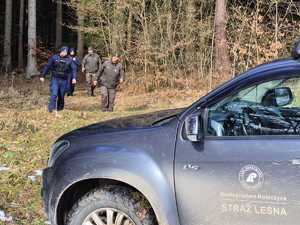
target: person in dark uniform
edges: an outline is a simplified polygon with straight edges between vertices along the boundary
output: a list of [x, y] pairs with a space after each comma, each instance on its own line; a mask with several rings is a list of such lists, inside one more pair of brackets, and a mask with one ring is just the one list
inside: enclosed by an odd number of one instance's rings
[[76, 67], [71, 57], [68, 56], [68, 47], [61, 47], [59, 54], [54, 55], [49, 59], [47, 64], [44, 69], [40, 78], [41, 81], [44, 82], [46, 74], [48, 74], [51, 70], [52, 74], [50, 86], [50, 93], [51, 91], [50, 101], [48, 107], [49, 112], [51, 113], [54, 111], [60, 111], [64, 109], [64, 97], [66, 92], [68, 81], [68, 77], [71, 72], [72, 76], [72, 84], [76, 84]]
[[122, 64], [118, 61], [120, 61], [118, 56], [113, 56], [110, 60], [103, 63], [100, 74], [99, 75], [98, 80], [100, 84], [101, 100], [102, 104], [102, 111], [107, 112], [105, 111], [109, 111], [112, 112], [114, 108], [114, 105], [116, 93], [116, 89], [118, 85], [124, 81], [125, 77], [125, 73]]
[[[69, 52], [69, 56], [71, 57], [75, 67], [76, 67], [76, 78], [77, 76], [78, 69], [80, 66], [80, 61], [76, 55], [76, 51], [75, 48], [70, 48]], [[74, 95], [75, 87], [75, 83], [72, 82], [72, 73], [70, 73], [68, 79], [68, 86], [67, 90], [68, 90], [67, 96], [72, 96]]]

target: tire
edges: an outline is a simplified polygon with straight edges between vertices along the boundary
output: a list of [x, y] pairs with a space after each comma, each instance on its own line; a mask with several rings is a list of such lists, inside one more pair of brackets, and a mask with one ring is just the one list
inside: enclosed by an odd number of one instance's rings
[[146, 199], [138, 193], [123, 187], [117, 186], [109, 186], [102, 188], [93, 190], [85, 195], [75, 203], [68, 215], [67, 225], [157, 225], [154, 213]]

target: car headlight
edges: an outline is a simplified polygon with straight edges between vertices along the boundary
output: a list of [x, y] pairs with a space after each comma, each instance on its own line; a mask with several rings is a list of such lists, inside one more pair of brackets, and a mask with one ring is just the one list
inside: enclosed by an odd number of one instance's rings
[[52, 146], [50, 156], [48, 163], [48, 167], [52, 167], [55, 161], [59, 158], [62, 153], [70, 147], [70, 142], [67, 140], [62, 140], [57, 142]]

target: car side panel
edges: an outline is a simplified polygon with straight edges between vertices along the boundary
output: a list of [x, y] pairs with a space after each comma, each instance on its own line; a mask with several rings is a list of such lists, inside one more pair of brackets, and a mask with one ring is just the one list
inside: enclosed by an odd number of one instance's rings
[[[126, 132], [126, 135], [121, 133], [118, 135], [102, 134], [101, 137], [95, 136], [101, 144], [87, 145], [87, 143], [72, 143], [77, 147], [68, 153], [66, 152], [57, 162], [58, 167], [54, 167], [51, 172], [54, 179], [50, 186], [51, 190], [46, 190], [50, 200], [48, 208], [50, 217], [54, 221], [56, 217], [56, 210], [60, 199], [65, 190], [77, 182], [88, 179], [103, 178], [120, 181], [129, 184], [141, 192], [147, 198], [154, 210], [159, 221], [159, 225], [175, 225], [179, 224], [175, 197], [173, 171], [174, 152], [177, 126], [177, 120], [169, 125], [157, 128], [144, 129], [137, 131]], [[81, 146], [89, 146], [84, 148]]]

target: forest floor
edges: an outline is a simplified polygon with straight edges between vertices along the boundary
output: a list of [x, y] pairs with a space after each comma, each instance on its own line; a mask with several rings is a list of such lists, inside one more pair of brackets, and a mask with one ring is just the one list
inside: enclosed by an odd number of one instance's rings
[[0, 82], [0, 191], [0, 224], [19, 225], [40, 225], [45, 224], [46, 218], [43, 211], [42, 203], [40, 194], [41, 186], [41, 181], [40, 170], [47, 166], [47, 160], [50, 152], [50, 147], [58, 137], [67, 132], [80, 127], [108, 119], [156, 111], [163, 109], [186, 107], [199, 98], [199, 96], [205, 94], [205, 90], [191, 90], [187, 88], [179, 90], [164, 90], [137, 94], [126, 91], [126, 87], [122, 87], [117, 96], [115, 113], [104, 113], [100, 111], [100, 100], [99, 91], [97, 88], [97, 97], [87, 97], [84, 89], [84, 85], [78, 85], [76, 92], [74, 97], [66, 97], [66, 103], [65, 110], [61, 113], [59, 118], [47, 112], [47, 103], [49, 96], [49, 86], [48, 82], [41, 84], [38, 79], [30, 81], [8, 82]]

